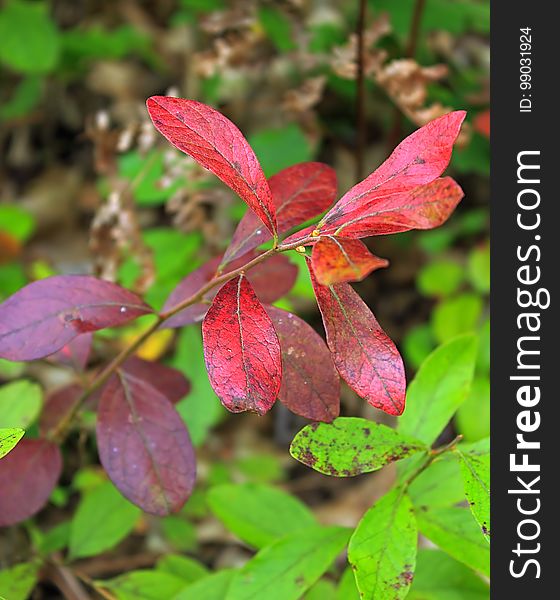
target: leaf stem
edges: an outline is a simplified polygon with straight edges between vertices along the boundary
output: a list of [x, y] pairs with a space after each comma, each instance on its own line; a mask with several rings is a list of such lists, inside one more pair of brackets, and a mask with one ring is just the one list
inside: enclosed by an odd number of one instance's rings
[[440, 456], [446, 452], [454, 450], [458, 443], [462, 440], [463, 436], [462, 435], [458, 435], [450, 442], [438, 448], [430, 450], [426, 459], [419, 468], [410, 475], [403, 483], [403, 487], [406, 488], [422, 473]]
[[135, 353], [148, 338], [159, 329], [162, 324], [170, 318], [184, 309], [198, 302], [202, 301], [205, 295], [214, 288], [247, 271], [264, 261], [273, 254], [288, 251], [306, 243], [311, 238], [304, 238], [296, 243], [283, 245], [277, 245], [254, 258], [241, 267], [216, 277], [205, 284], [195, 293], [181, 302], [171, 309], [158, 315], [156, 321], [128, 346], [119, 353], [91, 382], [77, 399], [72, 407], [64, 417], [48, 435], [47, 438], [61, 444], [68, 433], [75, 418], [87, 400], [92, 394], [103, 386], [116, 371], [131, 355]]

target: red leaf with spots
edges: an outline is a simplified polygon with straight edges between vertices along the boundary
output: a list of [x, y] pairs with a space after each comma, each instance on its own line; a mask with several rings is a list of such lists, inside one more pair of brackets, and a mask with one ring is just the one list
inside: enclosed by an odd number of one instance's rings
[[279, 339], [282, 352], [282, 383], [278, 396], [279, 400], [293, 412], [305, 418], [315, 421], [330, 422], [339, 415], [340, 401], [340, 381], [329, 351], [323, 339], [310, 325], [292, 313], [273, 307], [265, 308], [273, 323]]
[[150, 117], [158, 131], [176, 147], [190, 156], [204, 167], [212, 172], [241, 197], [262, 221], [273, 235], [276, 230], [276, 216], [270, 188], [258, 160], [250, 146], [238, 128], [222, 114], [207, 105], [191, 100], [159, 96], [148, 98], [147, 106]]
[[83, 370], [86, 366], [90, 355], [93, 337], [93, 333], [85, 333], [75, 337], [72, 341], [57, 352], [53, 354], [48, 358], [54, 362], [70, 366], [77, 370]]
[[[297, 278], [298, 268], [283, 255], [273, 255], [248, 271], [247, 276], [261, 302], [266, 303], [273, 303], [291, 290]], [[221, 255], [212, 259], [184, 278], [172, 292], [165, 303], [162, 312], [167, 312], [199, 291], [201, 287], [213, 279], [221, 260]], [[218, 291], [214, 288], [204, 296], [204, 302], [199, 302], [180, 311], [163, 323], [162, 328], [176, 328], [201, 321], [208, 311], [210, 303]], [[255, 257], [256, 253], [251, 252], [241, 257], [236, 259], [224, 269], [224, 273], [230, 272], [242, 266]]]
[[13, 450], [0, 460], [0, 481], [2, 481], [2, 491], [0, 495], [0, 526], [8, 526], [22, 521], [32, 516], [45, 506], [60, 476], [62, 468], [62, 460], [59, 448], [56, 444], [45, 440], [23, 438]]
[[132, 357], [123, 364], [122, 368], [126, 373], [144, 381], [151, 385], [171, 402], [175, 404], [187, 395], [191, 389], [191, 385], [187, 378], [178, 370], [168, 366], [152, 361], [147, 361], [136, 357]]
[[[380, 167], [364, 180], [349, 190], [322, 220], [318, 227], [323, 232], [332, 233], [346, 223], [378, 208], [386, 213], [393, 203], [398, 210], [407, 207], [403, 194], [430, 183], [440, 176], [449, 163], [453, 145], [458, 135], [466, 113], [462, 111], [456, 111], [435, 119], [406, 138]], [[380, 233], [403, 231], [413, 227], [403, 224], [402, 228]], [[414, 202], [407, 212], [412, 213], [420, 208]]]
[[262, 415], [272, 407], [280, 389], [282, 370], [280, 344], [272, 322], [257, 297], [246, 277], [238, 276], [226, 283], [218, 292], [203, 322], [202, 327], [205, 362], [212, 387], [226, 408], [232, 412], [252, 411]]
[[354, 281], [360, 281], [374, 270], [388, 266], [388, 261], [373, 255], [363, 243], [359, 240], [330, 236], [322, 236], [314, 246], [312, 253], [312, 264], [315, 275], [320, 284], [325, 285]]
[[327, 343], [332, 354], [334, 362], [341, 376], [355, 392], [373, 406], [393, 415], [401, 415], [404, 409], [406, 384], [403, 364], [399, 353], [392, 341], [381, 328], [371, 311], [355, 291], [346, 283], [330, 286], [323, 286], [316, 280], [310, 261], [308, 261], [313, 286], [327, 335]]
[[82, 333], [94, 331], [109, 327], [120, 325], [152, 311], [140, 298], [131, 292], [115, 284], [89, 276], [70, 275], [52, 277], [31, 283], [13, 295], [0, 305], [0, 357], [16, 361], [27, 361], [45, 357], [58, 351]]
[[147, 382], [120, 370], [109, 382], [103, 392], [98, 408], [97, 437], [100, 460], [112, 481], [125, 497], [148, 513], [159, 515], [166, 515], [179, 511], [192, 492], [195, 480], [196, 465], [195, 456], [188, 432], [181, 418], [167, 398]]
[[[310, 219], [319, 215], [329, 208], [335, 200], [337, 187], [335, 170], [325, 164], [314, 162], [307, 162], [294, 165], [281, 171], [270, 178], [269, 183], [276, 211], [279, 233], [283, 233], [296, 226]], [[234, 234], [223, 260], [223, 264], [227, 264], [236, 258], [256, 248], [265, 242], [271, 239], [269, 232], [263, 228], [261, 222], [252, 210], [248, 210], [240, 222]]]
[[459, 185], [450, 177], [436, 179], [431, 183], [415, 188], [410, 191], [392, 193], [381, 199], [373, 202], [345, 216], [343, 221], [321, 229], [323, 234], [328, 233], [333, 234], [337, 233], [350, 238], [357, 238], [396, 233], [416, 229], [430, 229], [438, 226], [447, 220], [464, 195]]

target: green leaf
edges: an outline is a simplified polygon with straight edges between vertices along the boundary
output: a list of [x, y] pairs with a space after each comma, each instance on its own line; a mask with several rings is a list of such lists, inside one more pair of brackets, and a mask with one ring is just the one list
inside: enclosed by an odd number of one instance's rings
[[490, 594], [488, 585], [478, 576], [465, 566], [438, 550], [429, 550], [423, 549], [418, 552], [415, 576], [407, 600], [489, 600]]
[[268, 177], [285, 168], [298, 163], [308, 161], [313, 158], [313, 153], [309, 143], [299, 127], [292, 123], [278, 129], [272, 129], [262, 130], [249, 137], [249, 141], [262, 166], [264, 173]]
[[177, 404], [175, 406], [188, 428], [194, 446], [200, 446], [206, 438], [209, 430], [223, 418], [225, 411], [210, 385], [205, 366], [202, 349], [202, 341], [200, 326], [193, 325], [182, 329], [178, 338], [176, 354], [170, 364], [183, 372], [191, 382], [191, 393]]
[[27, 380], [21, 380], [9, 383], [0, 387], [0, 427], [5, 428], [21, 428], [25, 429], [35, 421], [39, 414], [42, 404], [42, 391], [40, 386]]
[[441, 508], [417, 511], [418, 526], [421, 532], [442, 550], [457, 560], [476, 570], [488, 576], [489, 572], [489, 545], [485, 539], [468, 508], [456, 507], [454, 508]]
[[477, 377], [473, 380], [470, 392], [463, 404], [459, 407], [455, 419], [458, 431], [462, 434], [465, 440], [469, 442], [478, 440], [490, 436], [490, 379], [485, 375], [484, 377]]
[[469, 391], [473, 375], [477, 352], [477, 337], [472, 334], [465, 334], [439, 347], [429, 355], [408, 387], [406, 409], [399, 421], [399, 430], [402, 434], [411, 436], [431, 445], [452, 417], [457, 409], [465, 399]]
[[321, 579], [316, 582], [306, 594], [303, 598], [303, 600], [336, 600], [336, 594], [337, 590], [333, 582], [325, 579]]
[[463, 281], [464, 277], [463, 268], [457, 262], [449, 260], [440, 260], [431, 263], [422, 268], [417, 278], [417, 286], [420, 292], [427, 296], [438, 296], [443, 297], [448, 296], [456, 291]]
[[360, 598], [355, 579], [354, 574], [351, 568], [347, 568], [343, 573], [338, 586], [336, 596], [336, 600], [360, 600]]
[[[483, 3], [476, 2], [472, 0], [427, 0], [421, 19], [421, 39], [425, 39], [426, 34], [435, 30], [439, 30], [458, 35], [470, 30], [482, 33], [488, 33], [490, 17], [488, 6]], [[406, 40], [409, 33], [416, 0], [400, 0], [396, 2], [389, 0], [372, 0], [373, 5], [378, 12], [389, 12], [392, 28], [402, 40]]]
[[481, 326], [479, 333], [480, 340], [480, 344], [477, 363], [477, 370], [482, 374], [488, 374], [490, 367], [490, 320], [486, 319]]
[[60, 551], [67, 547], [70, 539], [71, 525], [70, 521], [65, 521], [53, 527], [44, 534], [43, 533], [37, 543], [37, 549], [43, 556], [47, 556], [55, 552]]
[[169, 554], [162, 557], [157, 563], [157, 570], [173, 575], [181, 579], [186, 583], [193, 583], [209, 575], [208, 569], [199, 562], [189, 557], [178, 555]]
[[281, 52], [287, 52], [295, 48], [296, 44], [293, 42], [290, 22], [286, 16], [279, 10], [271, 6], [263, 6], [259, 9], [258, 14], [260, 23], [268, 37], [277, 49]]
[[106, 581], [95, 581], [97, 587], [107, 589], [114, 593], [119, 600], [153, 600], [172, 599], [186, 587], [185, 583], [182, 579], [168, 573], [156, 570], [137, 570]]
[[132, 504], [122, 496], [110, 482], [106, 482], [85, 495], [82, 499], [72, 521], [70, 540], [70, 555], [72, 559], [94, 555], [111, 548], [127, 536], [132, 530], [141, 512], [139, 508]]
[[120, 175], [134, 183], [133, 190], [133, 195], [137, 203], [141, 205], [155, 205], [162, 204], [167, 200], [186, 183], [182, 178], [174, 180], [168, 188], [161, 185], [161, 181], [164, 175], [165, 167], [165, 161], [164, 152], [158, 149], [153, 149], [145, 156], [134, 150], [120, 156], [118, 162]]
[[363, 600], [379, 600], [384, 599], [399, 600], [407, 595], [414, 573], [417, 548], [417, 525], [411, 501], [401, 488], [395, 488], [375, 503], [364, 515], [353, 534], [349, 544], [348, 559], [354, 571], [358, 589]]
[[315, 526], [287, 536], [277, 541], [258, 552], [233, 578], [225, 600], [254, 600], [258, 598], [269, 600], [297, 600], [323, 575], [346, 544], [350, 533], [348, 529], [340, 527], [323, 527]]
[[406, 364], [417, 370], [433, 349], [435, 346], [431, 328], [428, 324], [421, 324], [410, 329], [405, 336], [402, 346], [403, 353]]
[[137, 55], [144, 59], [152, 66], [156, 65], [158, 61], [152, 49], [152, 42], [149, 35], [130, 24], [126, 24], [111, 29], [107, 29], [99, 25], [94, 25], [86, 28], [81, 26], [69, 28], [63, 31], [61, 35], [62, 53], [62, 62], [64, 69], [72, 72], [79, 71], [95, 60], [117, 60], [130, 55]]
[[290, 533], [295, 533], [316, 524], [315, 519], [307, 507], [294, 497], [276, 488], [262, 484], [247, 483], [238, 485], [232, 484], [219, 485], [210, 489], [207, 495], [207, 501], [212, 511], [223, 523], [225, 527], [248, 544], [257, 548], [261, 548]]
[[57, 63], [59, 55], [59, 38], [57, 30], [47, 11], [49, 7], [47, 3], [39, 2], [29, 2], [18, 0], [10, 0], [0, 12], [0, 61], [14, 70], [23, 73], [45, 73], [53, 70]]
[[444, 300], [436, 306], [433, 312], [431, 321], [435, 337], [441, 343], [446, 342], [461, 334], [474, 331], [477, 327], [483, 308], [483, 302], [480, 296], [472, 293], [465, 293], [458, 296]]
[[[11, 97], [7, 102], [0, 106], [0, 119], [8, 120], [22, 118], [31, 112], [40, 101], [43, 90], [43, 80], [41, 76], [30, 75], [19, 82]], [[0, 205], [0, 223], [2, 223], [2, 229], [6, 228], [4, 224], [4, 208], [17, 208], [13, 205]], [[21, 213], [28, 216], [22, 209]]]
[[236, 572], [234, 569], [225, 569], [198, 580], [194, 583], [190, 585], [173, 598], [173, 600], [224, 600], [232, 579]]
[[281, 481], [285, 478], [286, 473], [281, 460], [281, 455], [271, 454], [259, 454], [255, 455], [242, 456], [235, 461], [235, 466], [247, 481], [257, 483], [273, 483]]
[[467, 443], [463, 442], [458, 445], [458, 449], [465, 454], [467, 453], [471, 455], [477, 456], [481, 456], [490, 453], [490, 438], [489, 437], [482, 439], [475, 442]]
[[0, 431], [0, 459], [6, 455], [14, 448], [24, 435], [25, 431], [20, 428], [2, 428]]
[[7, 569], [0, 570], [0, 593], [8, 600], [27, 600], [38, 580], [38, 574], [40, 567], [40, 563], [36, 562], [30, 562], [26, 563], [21, 563]]
[[412, 481], [407, 490], [415, 507], [449, 507], [465, 500], [463, 481], [459, 463], [456, 457], [451, 454], [445, 454], [436, 460], [425, 470]]
[[454, 150], [451, 162], [452, 168], [462, 173], [475, 173], [484, 177], [488, 177], [490, 173], [490, 144], [488, 139], [476, 132], [474, 132], [470, 141], [466, 147]]
[[175, 515], [171, 515], [161, 519], [161, 525], [163, 533], [166, 539], [176, 550], [185, 551], [191, 551], [196, 549], [197, 545], [197, 538], [196, 529], [194, 525], [180, 516]]
[[476, 455], [456, 450], [461, 460], [461, 468], [464, 484], [465, 493], [472, 513], [479, 525], [485, 537], [489, 540], [490, 536], [490, 454]]
[[478, 291], [482, 293], [488, 293], [490, 290], [490, 248], [487, 243], [484, 247], [474, 249], [470, 254], [468, 261], [468, 275], [472, 285]]
[[426, 449], [423, 444], [386, 426], [362, 418], [352, 417], [339, 417], [330, 424], [324, 423], [314, 423], [303, 428], [294, 438], [290, 447], [290, 454], [301, 462], [321, 473], [338, 477], [348, 477], [377, 470], [387, 464], [407, 457], [415, 453]]

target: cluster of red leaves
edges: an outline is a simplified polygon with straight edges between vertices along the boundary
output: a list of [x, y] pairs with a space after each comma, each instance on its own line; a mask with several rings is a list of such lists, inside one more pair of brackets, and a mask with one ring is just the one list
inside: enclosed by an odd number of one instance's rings
[[[272, 238], [276, 246], [280, 236], [327, 211], [336, 198], [336, 179], [333, 169], [320, 163], [304, 163], [284, 170], [267, 180], [251, 147], [236, 126], [215, 110], [195, 101], [155, 96], [147, 101], [148, 111], [157, 129], [173, 144], [216, 175], [245, 201], [250, 209], [240, 223], [225, 254], [215, 258], [188, 275], [169, 296], [162, 313], [166, 318], [161, 326], [179, 327], [202, 320], [205, 362], [212, 387], [224, 405], [232, 412], [250, 411], [265, 414], [278, 398], [293, 412], [316, 421], [331, 421], [339, 415], [339, 376], [368, 403], [392, 415], [401, 415], [405, 404], [405, 377], [401, 356], [372, 313], [348, 282], [358, 281], [389, 262], [373, 255], [359, 238], [436, 227], [445, 221], [462, 197], [462, 190], [452, 179], [439, 177], [447, 167], [465, 112], [454, 112], [435, 120], [406, 138], [374, 173], [348, 191], [318, 223], [285, 239], [280, 250], [313, 246], [307, 262], [326, 333], [326, 341], [298, 316], [270, 306], [294, 286], [297, 270], [283, 254], [275, 253], [260, 261], [257, 248]], [[191, 494], [195, 475], [195, 457], [188, 433], [173, 404], [188, 392], [188, 383], [178, 371], [131, 357], [118, 368], [99, 394], [88, 399], [98, 410], [97, 437], [100, 459], [111, 479], [124, 495], [147, 511], [159, 515], [177, 511]], [[56, 276], [28, 285], [0, 305], [0, 357], [20, 361], [47, 357], [85, 369], [93, 331], [122, 324], [154, 311], [133, 293], [114, 284], [87, 276]], [[0, 497], [0, 525], [14, 523], [35, 513], [46, 501], [61, 471], [61, 454], [50, 435], [85, 390], [75, 384], [50, 395], [40, 426], [41, 440], [25, 440], [0, 462], [0, 476], [18, 481]], [[218, 276], [226, 279], [231, 276], [218, 291], [209, 284]], [[246, 274], [242, 269], [251, 261], [257, 262]], [[199, 297], [202, 287], [209, 292]]]

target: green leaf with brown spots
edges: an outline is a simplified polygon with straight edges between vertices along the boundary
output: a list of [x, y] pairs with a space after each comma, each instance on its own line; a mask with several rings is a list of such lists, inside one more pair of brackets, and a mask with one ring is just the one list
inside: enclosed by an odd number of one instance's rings
[[401, 488], [395, 488], [372, 506], [366, 513], [358, 525], [350, 541], [348, 555], [348, 559], [354, 571], [357, 585], [362, 600], [399, 600], [406, 597], [414, 574], [417, 549], [417, 525], [411, 501]]
[[294, 458], [321, 473], [337, 477], [349, 477], [378, 470], [385, 465], [408, 457], [418, 452], [425, 451], [426, 447], [422, 442], [398, 432], [386, 426], [362, 418], [352, 417], [341, 417], [330, 423], [314, 423], [305, 427], [296, 435], [291, 444], [290, 453]]
[[463, 478], [464, 489], [471, 511], [487, 540], [490, 538], [490, 454], [477, 455], [456, 450], [461, 460], [461, 470]]
[[21, 439], [25, 433], [23, 429], [19, 428], [2, 428], [0, 431], [0, 458], [4, 457], [7, 454], [14, 448]]

